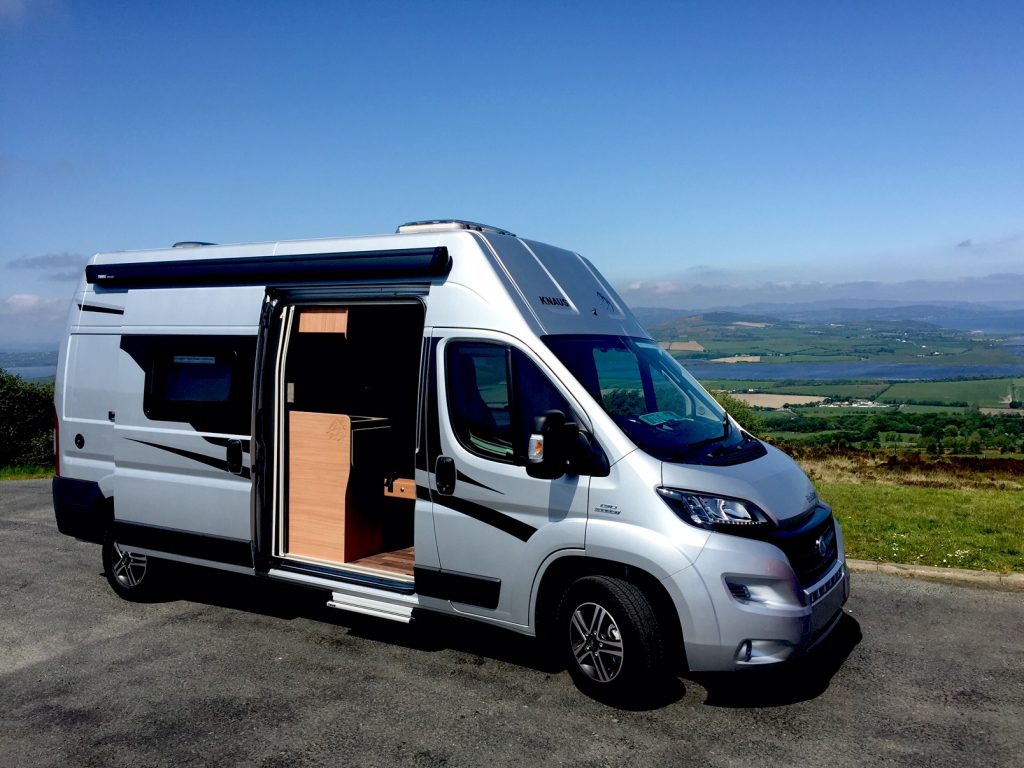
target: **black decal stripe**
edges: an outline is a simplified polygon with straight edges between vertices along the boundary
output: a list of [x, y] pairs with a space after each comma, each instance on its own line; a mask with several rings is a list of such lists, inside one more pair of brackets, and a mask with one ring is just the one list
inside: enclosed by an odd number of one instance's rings
[[416, 565], [414, 569], [415, 586], [417, 594], [449, 600], [452, 602], [479, 606], [491, 609], [496, 608], [499, 602], [501, 581], [497, 578], [463, 573]]
[[483, 523], [499, 529], [525, 542], [530, 539], [537, 529], [510, 516], [488, 507], [452, 496], [443, 496], [434, 494], [434, 503], [440, 504]]
[[80, 302], [77, 305], [81, 311], [121, 315], [124, 315], [124, 309], [112, 307], [107, 307], [98, 305], [84, 304]]
[[428, 487], [420, 485], [416, 485], [416, 497], [421, 500], [432, 501], [431, 493]]
[[113, 528], [115, 538], [121, 544], [159, 551], [172, 554], [251, 568], [253, 564], [251, 541], [209, 535], [122, 521], [115, 521]]
[[[125, 439], [169, 452], [226, 472], [230, 472], [230, 468], [226, 459], [219, 459], [203, 454], [183, 449], [132, 438]], [[243, 472], [238, 476], [248, 479], [250, 478], [250, 469], [247, 467], [243, 467]]]
[[500, 495], [504, 495], [504, 493], [482, 483], [472, 478], [457, 470], [457, 479], [472, 485], [491, 491]]

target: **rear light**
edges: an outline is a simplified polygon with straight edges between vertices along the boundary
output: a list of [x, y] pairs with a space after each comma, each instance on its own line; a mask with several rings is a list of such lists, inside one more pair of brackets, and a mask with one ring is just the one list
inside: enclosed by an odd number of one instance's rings
[[54, 453], [54, 471], [56, 476], [60, 476], [60, 451], [59, 428], [59, 419], [55, 405], [52, 411], [53, 415]]

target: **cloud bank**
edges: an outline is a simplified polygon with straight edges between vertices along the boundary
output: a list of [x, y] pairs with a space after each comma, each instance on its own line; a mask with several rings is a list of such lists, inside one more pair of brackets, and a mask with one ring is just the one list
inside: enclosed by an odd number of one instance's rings
[[77, 280], [81, 275], [88, 258], [80, 254], [63, 252], [11, 259], [6, 266], [11, 269], [31, 271], [49, 280], [63, 282]]
[[70, 301], [68, 297], [50, 298], [32, 294], [15, 294], [0, 301], [0, 347], [22, 346], [29, 344], [48, 344], [56, 347], [64, 331]]
[[837, 282], [809, 281], [805, 282], [773, 281], [745, 284], [716, 283], [691, 281], [683, 279], [634, 281], [617, 286], [621, 296], [630, 306], [681, 309], [708, 309], [767, 303], [801, 303], [827, 301], [875, 302], [882, 303], [975, 302], [983, 303], [1002, 302], [1024, 302], [1024, 274], [1009, 273], [944, 280], [911, 280], [899, 282], [865, 281]]

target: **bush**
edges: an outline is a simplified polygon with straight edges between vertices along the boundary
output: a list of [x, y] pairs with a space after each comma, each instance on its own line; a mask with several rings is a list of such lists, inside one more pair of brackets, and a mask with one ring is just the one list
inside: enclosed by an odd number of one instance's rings
[[53, 384], [40, 385], [25, 381], [19, 377], [0, 369], [0, 466], [27, 465], [49, 465], [53, 463], [52, 422]]
[[752, 406], [724, 392], [716, 392], [712, 394], [720, 405], [747, 431], [754, 435], [758, 435], [764, 432], [766, 426], [763, 416], [755, 411]]

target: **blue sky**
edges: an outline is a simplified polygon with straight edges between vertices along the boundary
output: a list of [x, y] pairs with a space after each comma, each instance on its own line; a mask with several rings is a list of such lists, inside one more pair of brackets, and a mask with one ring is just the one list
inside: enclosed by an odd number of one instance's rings
[[694, 305], [710, 286], [797, 286], [804, 296], [818, 283], [925, 280], [950, 287], [969, 277], [982, 298], [1009, 299], [1005, 279], [977, 282], [989, 274], [1024, 273], [1024, 4], [1017, 2], [464, 3], [76, 2], [69, 0], [0, 0], [0, 337], [31, 317], [61, 317], [81, 260], [99, 250], [163, 246], [185, 238], [229, 242], [388, 232], [407, 219], [453, 216], [491, 223], [585, 253], [635, 303]]

